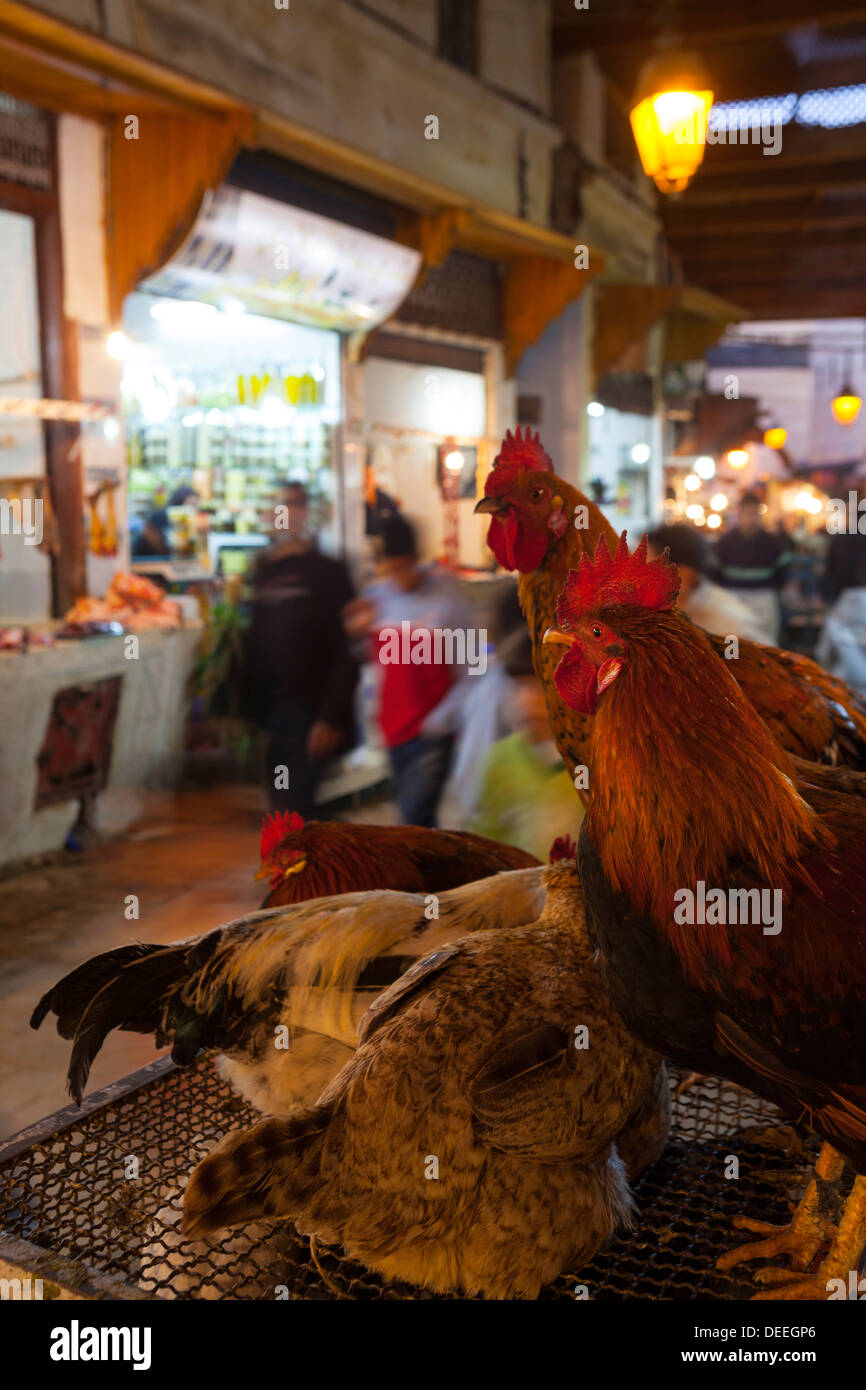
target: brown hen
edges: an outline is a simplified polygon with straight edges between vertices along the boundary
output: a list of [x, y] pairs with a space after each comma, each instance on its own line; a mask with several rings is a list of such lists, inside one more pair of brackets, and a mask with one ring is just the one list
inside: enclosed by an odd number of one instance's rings
[[459, 939], [422, 959], [375, 1001], [362, 1022], [360, 1047], [313, 1106], [228, 1136], [194, 1171], [184, 1198], [184, 1232], [193, 1237], [256, 1218], [291, 1218], [303, 1234], [334, 1244], [384, 1275], [440, 1292], [481, 1293], [490, 1298], [532, 1297], [566, 1268], [580, 1268], [617, 1226], [628, 1220], [631, 1203], [622, 1154], [633, 1177], [665, 1147], [670, 1100], [658, 1057], [632, 1039], [614, 1010], [587, 941], [579, 881], [573, 866], [544, 869], [545, 905], [536, 923]]

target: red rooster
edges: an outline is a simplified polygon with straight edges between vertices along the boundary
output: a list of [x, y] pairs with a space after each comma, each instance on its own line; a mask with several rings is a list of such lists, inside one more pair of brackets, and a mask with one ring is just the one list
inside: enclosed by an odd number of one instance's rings
[[[674, 608], [679, 574], [665, 559], [646, 562], [646, 541], [630, 556], [624, 534], [614, 557], [604, 543], [568, 577], [547, 644], [566, 647], [555, 673], [556, 689], [571, 708], [592, 717], [593, 782], [579, 848], [579, 868], [589, 922], [604, 961], [614, 1000], [636, 1037], [690, 1069], [721, 1074], [804, 1118], [825, 1141], [816, 1175], [788, 1228], [778, 1232], [762, 1223], [739, 1223], [769, 1236], [722, 1258], [726, 1267], [746, 1258], [791, 1253], [791, 1270], [763, 1269], [760, 1281], [780, 1285], [761, 1297], [827, 1297], [831, 1281], [857, 1269], [866, 1244], [866, 812], [862, 799], [793, 780], [793, 764], [737, 686], [730, 664], [716, 657], [706, 636]], [[845, 1159], [857, 1174], [840, 1220], [835, 1220]], [[816, 1270], [808, 1273], [825, 1239], [831, 1248]]]
[[[491, 514], [487, 542], [502, 566], [519, 572], [519, 595], [533, 641], [535, 666], [545, 686], [552, 732], [568, 768], [590, 764], [590, 719], [565, 706], [552, 679], [557, 656], [542, 644], [545, 630], [555, 622], [555, 603], [568, 575], [584, 554], [591, 555], [602, 536], [613, 550], [618, 537], [598, 507], [557, 475], [536, 434], [507, 433], [475, 512]], [[839, 763], [866, 770], [866, 704], [861, 696], [807, 658], [741, 639], [738, 658], [725, 664], [777, 740], [791, 753], [811, 762]], [[718, 656], [724, 654], [725, 638], [707, 634], [707, 639]]]
[[412, 826], [386, 826], [337, 822], [305, 822], [298, 813], [280, 812], [264, 818], [261, 834], [261, 866], [255, 878], [269, 880], [270, 889], [261, 907], [270, 908], [335, 894], [381, 889], [412, 893], [439, 893], [505, 870], [537, 866], [538, 860], [526, 851], [470, 833]]

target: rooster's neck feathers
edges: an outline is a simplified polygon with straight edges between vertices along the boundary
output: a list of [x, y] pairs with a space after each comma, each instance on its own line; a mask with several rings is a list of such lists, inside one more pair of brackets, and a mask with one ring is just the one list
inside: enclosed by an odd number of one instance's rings
[[587, 827], [611, 886], [652, 919], [676, 949], [692, 979], [703, 977], [708, 953], [722, 961], [731, 960], [731, 928], [717, 925], [679, 925], [674, 922], [675, 892], [695, 889], [698, 881], [724, 890], [737, 867], [749, 864], [767, 886], [785, 891], [802, 874], [797, 861], [827, 838], [820, 820], [795, 789], [789, 756], [776, 743], [703, 633], [678, 612], [657, 612], [631, 607], [606, 610], [603, 616], [629, 644], [629, 659], [622, 673], [598, 705], [592, 727], [592, 781]]

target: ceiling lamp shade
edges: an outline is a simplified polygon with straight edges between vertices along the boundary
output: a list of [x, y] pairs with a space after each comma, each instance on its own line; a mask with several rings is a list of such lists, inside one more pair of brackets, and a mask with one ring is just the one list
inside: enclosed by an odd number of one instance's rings
[[702, 161], [705, 149], [707, 121], [714, 97], [706, 71], [697, 57], [672, 51], [650, 59], [640, 71], [630, 113], [630, 121], [644, 172], [652, 178], [662, 193], [676, 193], [685, 189]]
[[785, 428], [781, 427], [772, 427], [765, 431], [763, 437], [763, 442], [765, 446], [772, 449], [779, 450], [783, 448], [787, 439], [787, 432]]
[[839, 393], [833, 400], [831, 406], [834, 418], [839, 425], [850, 426], [856, 421], [861, 409], [862, 401], [850, 384], [846, 383], [841, 389]]

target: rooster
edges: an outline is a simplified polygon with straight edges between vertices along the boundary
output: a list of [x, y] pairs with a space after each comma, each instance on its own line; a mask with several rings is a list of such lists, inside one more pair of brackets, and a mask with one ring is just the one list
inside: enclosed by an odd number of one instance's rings
[[537, 866], [539, 861], [523, 850], [470, 833], [410, 826], [385, 826], [351, 823], [305, 822], [297, 812], [278, 812], [264, 818], [261, 834], [261, 866], [255, 878], [269, 880], [270, 889], [261, 907], [269, 908], [341, 893], [383, 889], [412, 893], [438, 893], [504, 870]]
[[495, 1298], [532, 1297], [566, 1268], [580, 1267], [631, 1213], [624, 1161], [634, 1177], [663, 1150], [669, 1128], [669, 1100], [659, 1058], [627, 1034], [594, 967], [585, 929], [579, 882], [573, 864], [543, 870], [545, 902], [537, 922], [464, 937], [422, 958], [372, 1004], [361, 1024], [359, 1048], [314, 1105], [227, 1136], [192, 1174], [184, 1199], [183, 1234], [193, 1238], [258, 1218], [291, 1218], [313, 1240], [342, 1244], [349, 1255], [389, 1278], [401, 1279], [429, 1289]]
[[322, 898], [257, 912], [196, 937], [165, 945], [139, 943], [118, 947], [80, 965], [45, 994], [32, 1014], [31, 1026], [37, 1029], [50, 1011], [56, 1015], [59, 1035], [74, 1041], [67, 1077], [69, 1094], [80, 1103], [94, 1057], [112, 1029], [154, 1034], [158, 1048], [171, 1044], [174, 1063], [188, 1065], [202, 1048], [217, 1052], [219, 1070], [257, 1108], [269, 1114], [312, 1102], [357, 1046], [356, 1025], [371, 1000], [423, 954], [478, 930], [498, 930], [536, 920], [544, 900], [541, 866], [498, 874], [438, 895], [375, 890]]
[[[760, 1297], [826, 1298], [831, 1281], [857, 1269], [866, 1244], [866, 819], [864, 800], [821, 785], [795, 785], [792, 762], [735, 682], [733, 668], [715, 654], [706, 635], [675, 609], [679, 573], [665, 558], [647, 564], [645, 539], [631, 556], [623, 536], [613, 557], [604, 542], [568, 578], [557, 607], [557, 627], [545, 635], [549, 651], [564, 647], [553, 679], [563, 701], [592, 720], [593, 783], [577, 855], [590, 927], [601, 953], [615, 1003], [638, 1038], [689, 1069], [722, 1074], [804, 1119], [825, 1140], [816, 1174], [789, 1226], [781, 1230], [744, 1220], [740, 1224], [769, 1237], [723, 1256], [724, 1268], [749, 1258], [790, 1254], [791, 1269], [762, 1269], [759, 1281], [777, 1286]], [[854, 1182], [837, 1223], [845, 1159], [854, 1167]], [[824, 1241], [830, 1241], [829, 1254], [809, 1273]]]
[[[518, 433], [507, 433], [486, 484], [485, 494], [474, 510], [491, 515], [487, 541], [497, 559], [506, 569], [519, 571], [519, 597], [532, 636], [536, 669], [545, 686], [552, 732], [562, 757], [573, 774], [575, 767], [589, 767], [591, 720], [564, 705], [553, 679], [557, 655], [543, 645], [544, 632], [555, 622], [555, 603], [568, 575], [584, 554], [591, 555], [602, 537], [614, 548], [618, 537], [598, 507], [553, 472], [553, 464], [536, 435]], [[776, 739], [789, 752], [808, 762], [839, 763], [866, 770], [866, 700], [808, 658], [740, 639], [737, 658], [725, 664]], [[725, 656], [725, 637], [705, 635], [716, 655]]]

